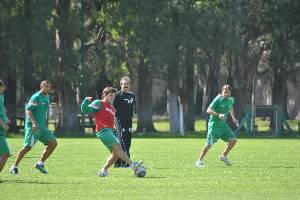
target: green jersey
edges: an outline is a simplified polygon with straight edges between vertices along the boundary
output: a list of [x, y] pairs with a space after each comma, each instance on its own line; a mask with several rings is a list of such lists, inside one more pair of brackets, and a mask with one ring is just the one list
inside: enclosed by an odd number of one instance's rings
[[209, 106], [211, 108], [216, 112], [221, 114], [225, 114], [225, 119], [224, 121], [219, 118], [219, 117], [212, 115], [210, 115], [208, 126], [222, 127], [226, 125], [226, 120], [231, 108], [234, 103], [234, 98], [232, 97], [226, 99], [221, 95], [219, 95], [215, 97], [215, 98], [211, 103]]
[[[32, 111], [34, 119], [36, 120], [38, 127], [45, 127], [46, 120], [46, 116], [49, 105], [49, 99], [50, 99], [48, 95], [45, 95], [40, 91], [36, 93], [30, 98], [29, 104], [28, 102], [26, 109]], [[26, 123], [32, 124], [32, 122], [29, 117], [29, 116], [26, 115]]]
[[[0, 116], [1, 120], [5, 123], [7, 122], [7, 117], [5, 113], [4, 100], [4, 96], [2, 93], [0, 96]], [[1, 127], [3, 126], [0, 126], [0, 135], [4, 133], [1, 133], [5, 130]]]

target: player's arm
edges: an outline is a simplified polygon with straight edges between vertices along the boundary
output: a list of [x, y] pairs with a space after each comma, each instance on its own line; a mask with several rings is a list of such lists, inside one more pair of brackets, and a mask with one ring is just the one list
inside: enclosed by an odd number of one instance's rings
[[217, 106], [218, 104], [219, 99], [218, 97], [214, 99], [208, 107], [207, 111], [206, 111], [209, 115], [213, 115], [221, 119], [222, 120], [226, 119], [225, 118], [225, 114], [223, 114], [219, 113], [214, 110]]
[[134, 101], [133, 102], [133, 115], [136, 115], [137, 114], [136, 105], [136, 99], [134, 95], [133, 97]]
[[33, 112], [37, 107], [39, 103], [38, 102], [38, 98], [37, 96], [33, 96], [30, 100], [28, 104], [27, 105], [26, 110], [26, 114], [31, 121], [32, 123], [32, 128], [34, 132], [36, 132], [38, 128], [36, 119], [34, 118], [33, 113]]
[[0, 117], [0, 125], [6, 132], [9, 128], [9, 127]]
[[36, 132], [38, 128], [36, 119], [35, 119], [33, 115], [32, 110], [26, 110], [27, 116], [28, 116], [32, 123], [32, 127], [34, 132]]
[[232, 105], [230, 109], [230, 114], [234, 123], [236, 124], [237, 127], [238, 125], [238, 120], [236, 119], [233, 107]]
[[98, 100], [94, 100], [96, 101], [90, 102], [92, 101], [92, 97], [86, 97], [83, 101], [81, 105], [81, 110], [84, 114], [88, 113], [95, 112], [99, 111], [101, 107], [100, 101]]
[[217, 113], [217, 112], [212, 109], [214, 108], [208, 107], [207, 111], [206, 111], [209, 115], [213, 115], [217, 117], [218, 117], [223, 114]]

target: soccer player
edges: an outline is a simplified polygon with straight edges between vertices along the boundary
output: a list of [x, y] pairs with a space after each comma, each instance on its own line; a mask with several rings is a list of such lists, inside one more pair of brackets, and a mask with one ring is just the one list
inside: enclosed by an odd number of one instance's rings
[[[117, 135], [123, 149], [127, 154], [130, 159], [130, 150], [132, 134], [132, 118], [134, 113], [136, 113], [136, 104], [135, 95], [131, 92], [130, 91], [130, 85], [131, 81], [129, 77], [127, 76], [123, 76], [120, 81], [121, 91], [117, 92], [117, 93], [114, 100], [113, 105], [116, 111], [115, 115], [116, 119], [115, 120], [117, 132]], [[128, 167], [130, 166], [123, 161], [119, 159], [114, 165], [116, 167]]]
[[[5, 133], [9, 128], [10, 127], [6, 124], [10, 122], [5, 113], [4, 102], [4, 97], [3, 92], [5, 91], [6, 87], [6, 86], [2, 80], [0, 80], [0, 172], [1, 172], [6, 163], [7, 160], [10, 155], [10, 151], [6, 140]], [[2, 182], [0, 179], [0, 183]]]
[[111, 153], [111, 156], [107, 160], [102, 169], [98, 172], [98, 176], [104, 177], [108, 176], [108, 170], [119, 158], [128, 163], [133, 171], [136, 172], [141, 165], [142, 161], [138, 162], [132, 162], [125, 152], [123, 151], [121, 146], [118, 140], [115, 136], [113, 132], [114, 128], [115, 108], [112, 106], [116, 92], [116, 89], [110, 87], [106, 87], [102, 93], [102, 100], [97, 99], [97, 100], [92, 101], [92, 97], [86, 97], [83, 101], [81, 105], [81, 111], [84, 113], [92, 112], [94, 115], [96, 126], [96, 135]]
[[49, 94], [51, 90], [51, 83], [47, 80], [43, 80], [40, 85], [40, 91], [35, 93], [30, 99], [29, 103], [27, 104], [26, 111], [25, 133], [24, 142], [24, 146], [18, 153], [14, 165], [11, 167], [10, 172], [15, 175], [19, 174], [18, 173], [18, 167], [19, 163], [25, 155], [25, 154], [29, 152], [38, 140], [43, 143], [46, 147], [42, 154], [40, 160], [33, 166], [37, 169], [44, 174], [48, 174], [44, 167], [44, 163], [49, 156], [50, 156], [57, 146], [57, 142], [55, 137], [52, 132], [49, 131], [46, 124], [46, 114], [48, 109], [49, 103]]
[[232, 88], [228, 85], [224, 85], [222, 88], [222, 93], [215, 97], [215, 98], [209, 106], [207, 112], [210, 116], [208, 124], [207, 143], [202, 149], [200, 153], [199, 159], [196, 161], [195, 165], [200, 168], [204, 167], [203, 159], [206, 154], [212, 145], [220, 138], [227, 143], [227, 145], [223, 153], [219, 158], [219, 160], [224, 162], [227, 166], [231, 166], [231, 163], [227, 156], [229, 152], [234, 146], [236, 144], [237, 140], [234, 134], [226, 122], [227, 117], [229, 113], [230, 113], [234, 123], [238, 126], [238, 122], [236, 118], [235, 118], [233, 106], [234, 102], [234, 98], [231, 95]]

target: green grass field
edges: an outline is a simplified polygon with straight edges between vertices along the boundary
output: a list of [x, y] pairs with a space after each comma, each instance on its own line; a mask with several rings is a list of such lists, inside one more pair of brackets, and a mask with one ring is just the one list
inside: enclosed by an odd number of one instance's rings
[[[58, 139], [59, 145], [56, 151], [46, 164], [49, 174], [43, 175], [33, 168], [34, 163], [38, 160], [43, 147], [40, 143], [24, 158], [19, 167], [20, 172], [19, 176], [11, 176], [8, 171], [16, 156], [11, 157], [0, 176], [3, 181], [0, 185], [0, 199], [122, 199], [273, 199], [300, 199], [300, 139], [239, 139], [237, 146], [230, 155], [234, 166], [228, 167], [217, 159], [224, 147], [225, 142], [219, 141], [209, 152], [205, 161], [206, 167], [202, 169], [195, 168], [194, 163], [198, 155], [199, 149], [205, 142], [205, 138], [134, 138], [132, 145], [132, 156], [133, 160], [144, 159], [148, 174], [146, 178], [135, 178], [130, 169], [110, 169], [110, 177], [102, 178], [95, 175], [108, 156], [109, 153], [97, 138], [80, 139], [64, 138]], [[22, 138], [7, 138], [14, 156], [22, 145]]]

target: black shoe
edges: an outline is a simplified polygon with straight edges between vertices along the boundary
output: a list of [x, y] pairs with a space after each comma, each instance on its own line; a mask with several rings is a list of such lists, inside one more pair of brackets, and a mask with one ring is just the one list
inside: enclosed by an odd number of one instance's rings
[[125, 164], [121, 167], [125, 168], [129, 168], [130, 166], [130, 165], [126, 163], [127, 164]]
[[121, 163], [115, 163], [114, 166], [114, 168], [121, 168], [122, 167]]

